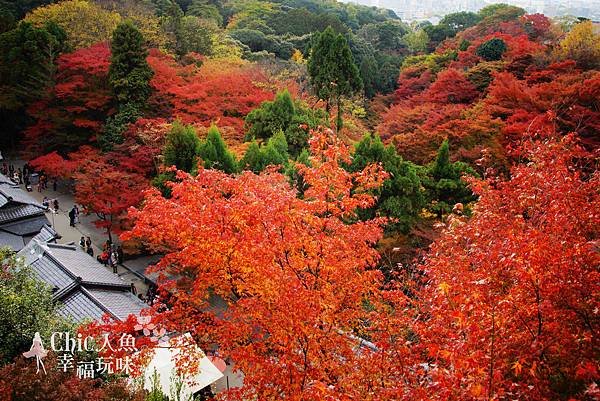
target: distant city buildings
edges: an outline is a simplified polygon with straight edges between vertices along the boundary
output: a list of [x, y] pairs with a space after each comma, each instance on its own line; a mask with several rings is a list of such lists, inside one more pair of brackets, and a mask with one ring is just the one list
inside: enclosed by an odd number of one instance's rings
[[540, 13], [550, 16], [570, 15], [588, 18], [596, 21], [600, 19], [600, 0], [352, 0], [357, 3], [391, 9], [404, 21], [409, 21], [429, 20], [435, 23], [445, 15], [451, 13], [461, 11], [476, 11], [488, 5], [496, 3], [505, 3], [515, 5], [524, 8], [529, 13]]

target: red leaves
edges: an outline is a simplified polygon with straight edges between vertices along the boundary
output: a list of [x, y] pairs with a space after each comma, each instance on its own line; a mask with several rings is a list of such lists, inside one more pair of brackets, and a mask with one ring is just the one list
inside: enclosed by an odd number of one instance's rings
[[430, 280], [428, 288], [421, 296], [424, 301], [422, 307], [427, 316], [416, 333], [426, 349], [442, 349], [450, 351], [435, 356], [437, 380], [453, 390], [453, 399], [470, 399], [473, 389], [480, 386], [485, 397], [511, 396], [521, 399], [558, 399], [556, 389], [568, 383], [577, 383], [570, 394], [575, 395], [592, 379], [583, 371], [592, 373], [598, 369], [598, 350], [593, 344], [593, 326], [598, 324], [599, 290], [598, 254], [594, 249], [593, 240], [598, 234], [600, 199], [597, 192], [598, 176], [585, 180], [573, 169], [572, 158], [580, 160], [584, 154], [567, 142], [536, 144], [525, 151], [532, 163], [513, 168], [511, 181], [492, 186], [476, 185], [481, 198], [472, 219], [448, 232], [436, 244], [426, 265]]
[[56, 152], [53, 152], [46, 155], [34, 159], [29, 162], [30, 166], [37, 170], [44, 171], [44, 173], [51, 177], [60, 178], [69, 178], [74, 171], [76, 167], [75, 163], [65, 159]]
[[266, 79], [258, 70], [246, 65], [237, 65], [232, 62], [224, 61], [219, 61], [222, 65], [217, 68], [213, 67], [214, 61], [206, 61], [204, 66], [198, 68], [194, 64], [183, 66], [176, 64], [174, 60], [162, 53], [152, 52], [147, 60], [155, 72], [151, 84], [157, 92], [151, 99], [161, 107], [165, 107], [165, 102], [171, 106], [170, 117], [180, 118], [184, 123], [192, 123], [207, 126], [214, 122], [218, 122], [220, 128], [230, 127], [236, 131], [240, 140], [243, 136], [244, 116], [263, 102], [273, 98], [273, 93], [264, 89], [264, 83]]
[[57, 63], [56, 84], [49, 93], [48, 98], [30, 106], [28, 113], [38, 121], [25, 130], [25, 142], [28, 155], [38, 156], [49, 151], [58, 150], [65, 152], [76, 150], [81, 144], [88, 143], [100, 131], [110, 107], [111, 96], [107, 80], [108, 69], [110, 62], [110, 50], [107, 43], [99, 43], [88, 48], [79, 49], [72, 53], [64, 54], [58, 58]]
[[454, 69], [449, 68], [444, 70], [438, 74], [434, 83], [422, 95], [424, 100], [436, 103], [447, 104], [457, 104], [464, 103], [468, 104], [474, 101], [478, 96], [478, 90], [466, 78], [462, 73]]
[[125, 224], [125, 214], [128, 208], [139, 204], [143, 197], [143, 192], [148, 186], [148, 182], [143, 176], [125, 171], [121, 168], [117, 168], [109, 164], [100, 156], [93, 159], [80, 160], [77, 171], [73, 176], [76, 182], [75, 193], [76, 202], [83, 206], [85, 211], [89, 213], [95, 213], [98, 217], [97, 226], [105, 228], [110, 238], [112, 231], [119, 231]]
[[[317, 390], [317, 383], [335, 383], [337, 377], [343, 377], [364, 366], [358, 361], [363, 357], [353, 351], [357, 341], [345, 333], [359, 327], [369, 314], [363, 304], [365, 297], [378, 292], [381, 276], [377, 270], [370, 270], [379, 256], [372, 246], [383, 234], [377, 221], [347, 223], [355, 207], [369, 203], [366, 193], [351, 194], [351, 188], [357, 183], [365, 189], [380, 184], [383, 177], [379, 168], [356, 175], [349, 175], [339, 165], [348, 155], [348, 149], [330, 134], [318, 133], [311, 142], [313, 168], [304, 168], [302, 172], [309, 186], [303, 199], [298, 199], [284, 176], [271, 171], [258, 175], [248, 172], [233, 177], [215, 170], [201, 170], [196, 178], [180, 173], [181, 181], [172, 186], [172, 198], [164, 199], [154, 190], [147, 193], [142, 210], [134, 212], [135, 226], [124, 238], [140, 238], [152, 248], [166, 250], [166, 256], [155, 269], [172, 279], [163, 281], [161, 288], [169, 291], [171, 309], [158, 316], [171, 331], [190, 332], [201, 347], [213, 343], [218, 344], [220, 356], [232, 358], [245, 375], [245, 387], [242, 394], [230, 392], [231, 400], [254, 394], [261, 399], [298, 399]], [[333, 395], [340, 391], [328, 390]]]

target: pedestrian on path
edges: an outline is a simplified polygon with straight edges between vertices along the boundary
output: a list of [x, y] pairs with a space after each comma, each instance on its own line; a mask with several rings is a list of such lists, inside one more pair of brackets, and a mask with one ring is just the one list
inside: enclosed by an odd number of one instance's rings
[[86, 247], [89, 248], [92, 246], [91, 238], [88, 236], [86, 240]]
[[69, 212], [69, 217], [70, 225], [71, 227], [75, 227], [75, 215], [76, 217], [75, 207], [73, 207]]
[[59, 212], [59, 204], [58, 199], [54, 199], [53, 205], [54, 209], [54, 212], [57, 213]]
[[92, 246], [88, 246], [87, 249], [87, 253], [92, 257], [94, 256], [94, 252]]
[[85, 236], [81, 236], [79, 244], [80, 244], [81, 248], [85, 250], [86, 246]]

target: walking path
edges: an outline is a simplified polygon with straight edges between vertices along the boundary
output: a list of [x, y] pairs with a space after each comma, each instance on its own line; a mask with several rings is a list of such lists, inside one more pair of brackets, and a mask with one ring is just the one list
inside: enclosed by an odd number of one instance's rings
[[[65, 182], [58, 181], [57, 191], [52, 190], [52, 181], [50, 180], [47, 189], [40, 192], [37, 191], [37, 185], [33, 185], [33, 191], [28, 193], [42, 204], [43, 197], [49, 197], [51, 206], [55, 198], [59, 203], [59, 210], [57, 214], [52, 210], [46, 211], [46, 215], [53, 228], [63, 237], [57, 241], [64, 244], [71, 243], [79, 244], [81, 236], [90, 237], [95, 256], [99, 255], [102, 251], [102, 247], [108, 238], [104, 230], [95, 226], [94, 221], [96, 217], [94, 214], [86, 215], [80, 212], [79, 221], [74, 227], [70, 227], [70, 222], [68, 214], [75, 203], [73, 195]], [[139, 277], [121, 265], [117, 268], [120, 277], [128, 283], [134, 283], [138, 293], [145, 294], [148, 288], [146, 283]], [[5, 160], [6, 164], [11, 164], [22, 168], [24, 162], [20, 160]], [[106, 269], [112, 272], [112, 268], [105, 266]], [[113, 234], [113, 242], [117, 239]], [[20, 187], [25, 190], [23, 183]]]

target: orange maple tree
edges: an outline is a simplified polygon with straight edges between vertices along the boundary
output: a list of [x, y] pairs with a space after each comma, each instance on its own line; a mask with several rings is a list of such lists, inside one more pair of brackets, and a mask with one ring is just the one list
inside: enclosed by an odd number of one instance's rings
[[230, 393], [231, 399], [319, 399], [318, 392], [329, 387], [352, 373], [361, 357], [355, 350], [359, 341], [356, 336], [367, 321], [370, 313], [365, 303], [380, 287], [382, 276], [375, 266], [379, 256], [373, 246], [382, 235], [381, 221], [355, 222], [355, 208], [371, 206], [374, 200], [368, 191], [382, 184], [385, 175], [377, 165], [371, 165], [359, 173], [348, 173], [340, 165], [349, 158], [349, 149], [330, 133], [319, 132], [311, 139], [312, 167], [299, 167], [307, 186], [303, 199], [299, 199], [285, 177], [274, 170], [258, 175], [248, 172], [233, 177], [216, 170], [201, 169], [196, 177], [179, 172], [180, 181], [172, 185], [172, 198], [166, 199], [156, 190], [147, 190], [143, 209], [131, 212], [136, 226], [123, 237], [141, 239], [151, 248], [165, 252], [165, 256], [155, 268], [163, 277], [161, 288], [167, 308], [158, 315], [158, 322], [172, 331], [191, 334], [204, 350], [217, 346], [221, 356], [232, 359], [245, 376], [243, 389]]
[[500, 399], [545, 400], [567, 399], [592, 400], [600, 395], [598, 389], [600, 350], [597, 333], [600, 322], [600, 258], [598, 252], [600, 196], [598, 192], [599, 177], [597, 173], [589, 174], [592, 158], [573, 143], [573, 135], [562, 140], [531, 143], [524, 149], [530, 163], [513, 167], [511, 180], [504, 182], [488, 181], [471, 183], [480, 197], [471, 220], [455, 219], [441, 240], [434, 245], [424, 266], [429, 281], [419, 295], [417, 324], [412, 327], [424, 360], [428, 365], [428, 382], [418, 390], [426, 389], [425, 397], [411, 399], [445, 400]]

